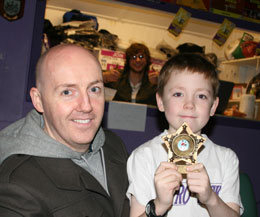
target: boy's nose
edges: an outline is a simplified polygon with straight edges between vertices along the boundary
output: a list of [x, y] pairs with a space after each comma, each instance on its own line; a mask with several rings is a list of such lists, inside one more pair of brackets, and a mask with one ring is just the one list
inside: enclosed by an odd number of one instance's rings
[[191, 100], [186, 100], [184, 104], [184, 109], [194, 109], [195, 106], [193, 101]]

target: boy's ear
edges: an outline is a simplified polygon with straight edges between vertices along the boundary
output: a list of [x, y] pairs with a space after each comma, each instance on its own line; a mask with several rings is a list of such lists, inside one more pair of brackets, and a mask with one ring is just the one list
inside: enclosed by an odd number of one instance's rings
[[38, 112], [43, 113], [44, 110], [43, 109], [41, 95], [38, 89], [34, 87], [32, 87], [30, 91], [30, 95], [32, 100], [32, 102], [35, 108]]
[[216, 98], [213, 103], [210, 110], [210, 116], [213, 116], [214, 115], [216, 110], [219, 103], [219, 97], [216, 97]]
[[156, 95], [157, 106], [159, 110], [159, 111], [164, 112], [165, 111], [164, 108], [163, 102], [161, 97], [157, 92]]

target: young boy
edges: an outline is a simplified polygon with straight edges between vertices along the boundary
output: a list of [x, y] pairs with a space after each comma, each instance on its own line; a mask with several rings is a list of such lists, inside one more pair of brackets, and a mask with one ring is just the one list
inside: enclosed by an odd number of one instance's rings
[[[202, 128], [206, 125], [210, 117], [214, 115], [218, 102], [217, 96], [219, 84], [218, 78], [215, 67], [201, 55], [188, 53], [178, 54], [169, 60], [165, 64], [160, 73], [158, 82], [157, 103], [159, 110], [165, 113], [166, 118], [169, 124], [169, 129], [139, 147], [133, 151], [128, 161], [127, 167], [129, 180], [128, 196], [131, 200], [131, 217], [143, 216], [154, 217], [158, 216], [179, 217], [238, 217], [240, 212], [240, 207], [243, 211], [239, 193], [239, 175], [238, 160], [236, 154], [228, 148], [216, 145], [205, 135], [201, 133]], [[187, 176], [184, 178], [177, 170], [177, 166], [173, 163], [167, 162], [167, 152], [164, 146], [162, 137], [168, 134], [176, 132], [183, 122], [186, 122], [194, 134], [203, 136], [206, 140], [198, 155], [197, 163], [187, 167]]]

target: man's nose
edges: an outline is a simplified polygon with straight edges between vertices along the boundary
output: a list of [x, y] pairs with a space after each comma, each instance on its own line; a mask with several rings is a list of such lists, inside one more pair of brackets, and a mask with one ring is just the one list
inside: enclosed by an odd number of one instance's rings
[[91, 99], [89, 95], [86, 92], [85, 94], [81, 94], [81, 95], [78, 100], [78, 111], [84, 112], [88, 112], [92, 111], [93, 108], [92, 107]]

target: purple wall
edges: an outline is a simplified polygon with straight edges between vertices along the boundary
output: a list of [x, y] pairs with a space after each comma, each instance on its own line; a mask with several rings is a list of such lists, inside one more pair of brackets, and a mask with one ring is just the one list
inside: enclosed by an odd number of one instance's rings
[[41, 48], [41, 40], [44, 18], [45, 6], [46, 2], [43, 0], [37, 0], [33, 1], [25, 1], [24, 15], [21, 19], [10, 22], [0, 16], [0, 25], [1, 29], [0, 40], [0, 128], [22, 117], [24, 113], [25, 97], [27, 86], [28, 76], [33, 73], [35, 64], [40, 54]]

